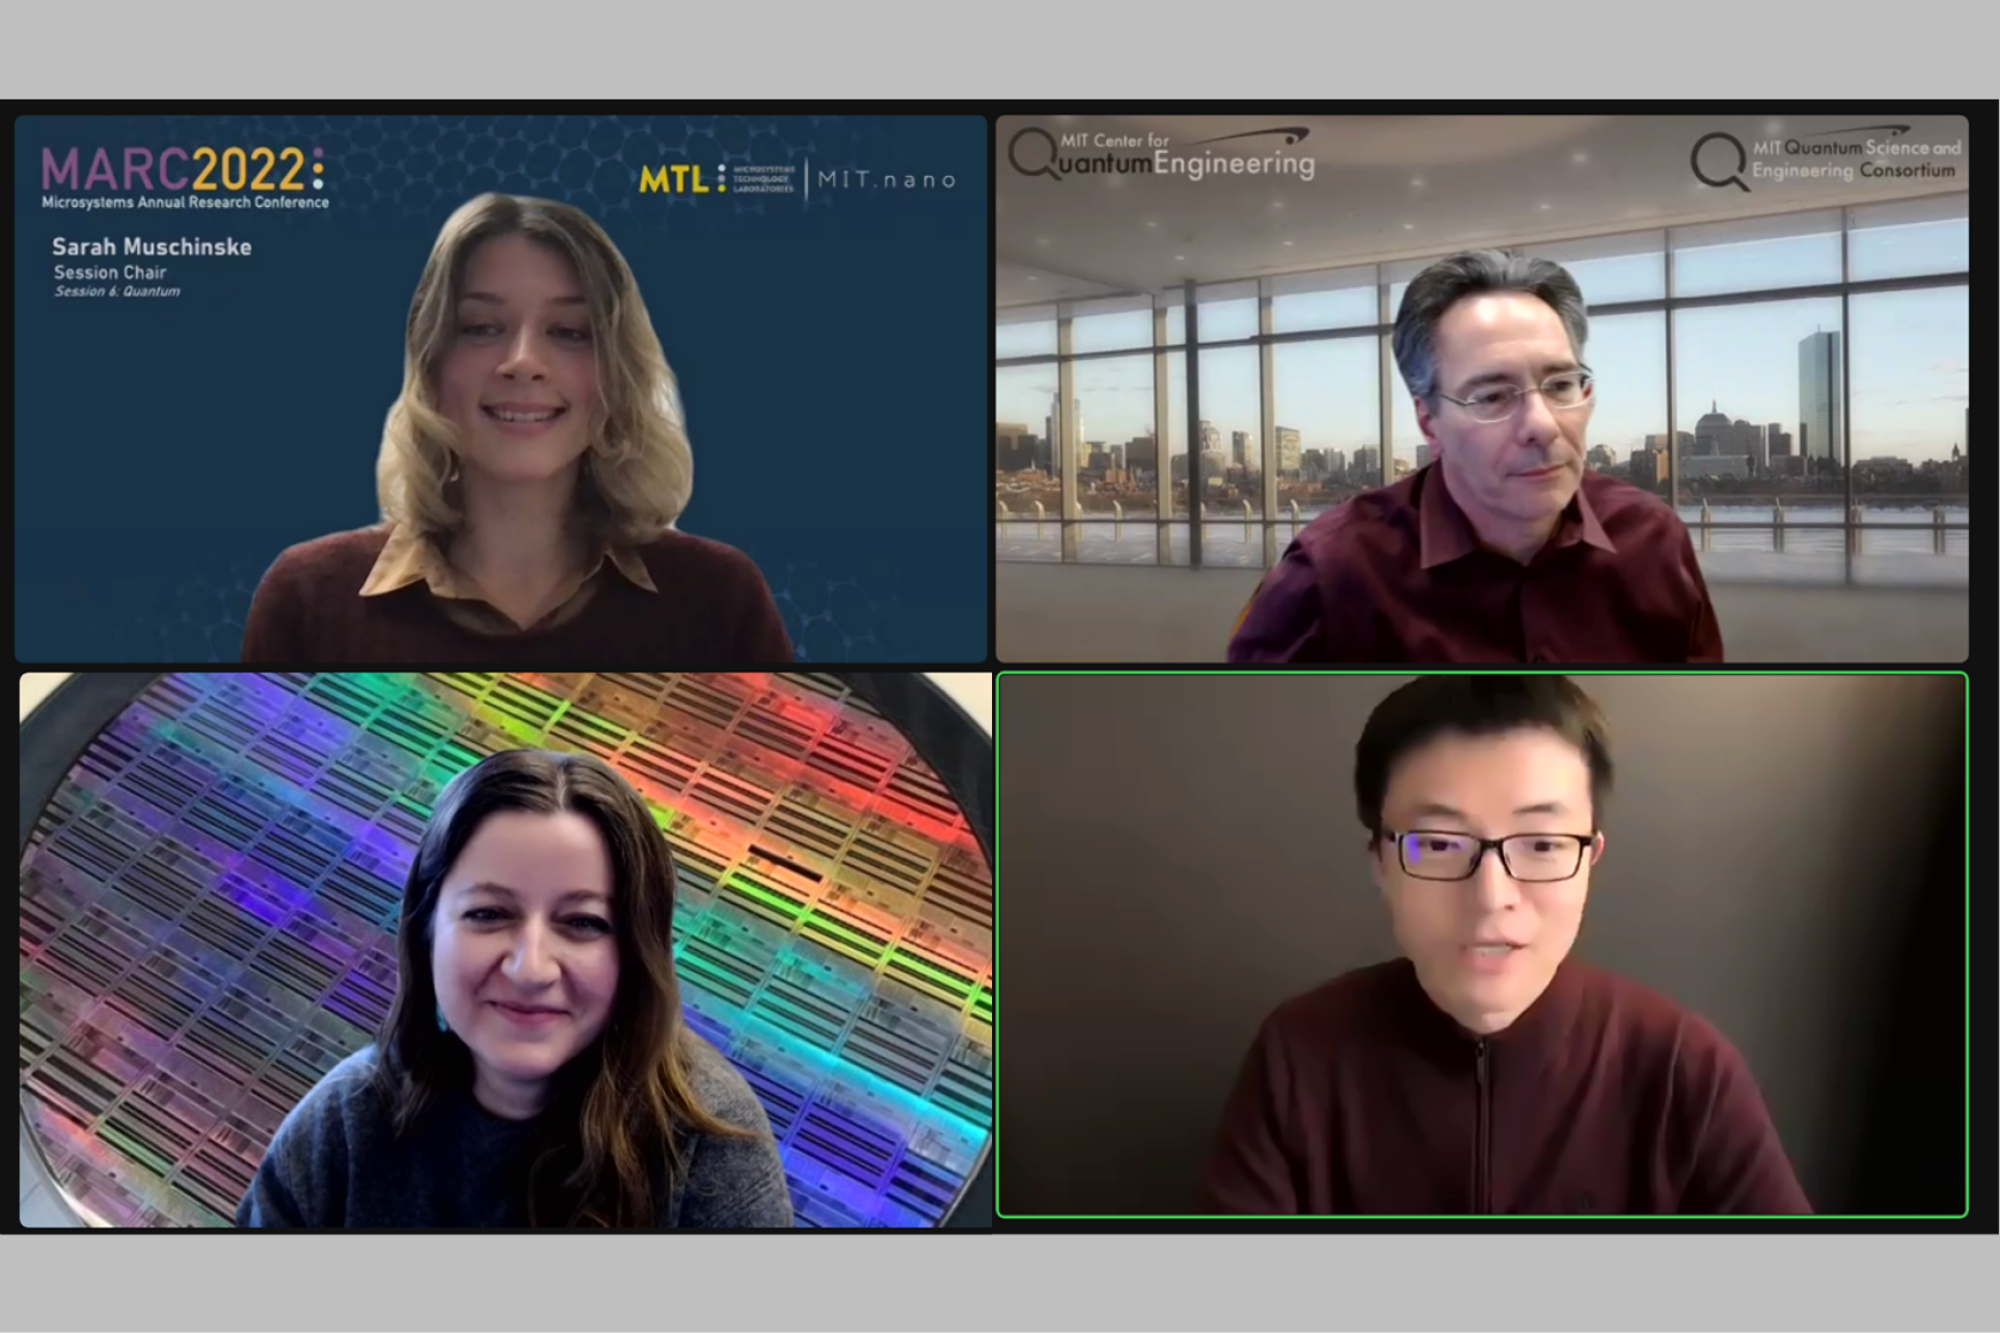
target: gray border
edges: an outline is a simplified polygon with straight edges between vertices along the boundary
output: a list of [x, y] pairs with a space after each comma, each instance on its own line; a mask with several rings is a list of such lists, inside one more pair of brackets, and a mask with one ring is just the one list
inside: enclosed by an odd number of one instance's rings
[[[222, 1248], [116, 1233], [86, 1247], [33, 1235], [6, 1242], [8, 1282], [3, 1328], [271, 1329], [280, 1327], [504, 1330], [709, 1328], [944, 1329], [1616, 1328], [2000, 1329], [1993, 1238], [1822, 1236], [1719, 1237], [1018, 1235], [958, 1243], [870, 1237], [793, 1246], [781, 1268], [737, 1238], [685, 1236], [665, 1263], [646, 1237], [608, 1238], [614, 1262], [579, 1267], [548, 1238], [309, 1236], [265, 1246], [251, 1272]], [[1993, 95], [1995, 64], [1963, 20], [1815, 24], [1746, 7], [1654, 11], [1636, 39], [1596, 12], [1533, 26], [1533, 42], [1496, 67], [1488, 44], [1453, 39], [1487, 14], [1465, 6], [1331, 8], [1321, 0], [1236, 14], [1227, 58], [1199, 61], [1202, 93], [1259, 98], [1288, 86], [1348, 97], [1629, 97], [1643, 86], [1685, 97], [1745, 95], [1747, 68], [1772, 107], [1864, 80], [1872, 98]], [[170, 23], [133, 27], [138, 4], [98, 0], [85, 28], [69, 6], [15, 6], [0, 63], [17, 98], [408, 95], [486, 99], [530, 32], [545, 63], [515, 97], [659, 95], [663, 68], [660, 24], [548, 23], [549, 12], [496, 3], [492, 16], [525, 20], [466, 26], [456, 6], [402, 6], [389, 26], [385, 6], [349, 5], [302, 44], [297, 29], [269, 28], [259, 51], [239, 9], [181, 0]], [[714, 56], [671, 61], [674, 96], [851, 97], [862, 73], [881, 97], [1157, 97], [1161, 70], [1190, 68], [1190, 27], [1132, 7], [1018, 3], [980, 16], [976, 43], [953, 46], [927, 7], [862, 4], [816, 26], [813, 41], [744, 42], [742, 16], [727, 7], [675, 13], [672, 47]], [[88, 43], [91, 34], [141, 32], [147, 40]], [[1716, 59], [1718, 50], [1756, 53], [1752, 61]]]
[[663, 1254], [656, 1236], [617, 1236], [569, 1242], [545, 1236], [311, 1236], [263, 1247], [251, 1269], [225, 1246], [181, 1245], [123, 1232], [87, 1246], [28, 1236], [8, 1243], [8, 1271], [40, 1275], [33, 1283], [9, 1282], [8, 1327], [264, 1332], [277, 1327], [459, 1329], [479, 1333], [686, 1328], [802, 1328], [870, 1333], [1002, 1328], [1177, 1330], [1480, 1329], [1548, 1333], [1613, 1329], [1990, 1330], [2000, 1326], [2000, 1291], [1990, 1278], [1998, 1244], [1990, 1237], [1936, 1236], [1366, 1236], [1001, 1236], [957, 1243], [861, 1238], [789, 1247], [783, 1256], [739, 1237], [686, 1235]]

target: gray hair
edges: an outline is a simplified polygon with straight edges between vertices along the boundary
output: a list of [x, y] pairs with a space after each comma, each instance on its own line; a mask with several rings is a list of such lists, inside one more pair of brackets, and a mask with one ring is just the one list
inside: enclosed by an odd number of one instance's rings
[[1430, 401], [1438, 391], [1436, 357], [1437, 327], [1447, 310], [1463, 298], [1484, 293], [1517, 291], [1537, 296], [1557, 312], [1568, 334], [1575, 358], [1582, 360], [1587, 334], [1587, 309], [1576, 280], [1561, 266], [1549, 260], [1520, 256], [1496, 249], [1459, 253], [1427, 267], [1407, 287], [1396, 318], [1392, 346], [1398, 366], [1412, 396]]

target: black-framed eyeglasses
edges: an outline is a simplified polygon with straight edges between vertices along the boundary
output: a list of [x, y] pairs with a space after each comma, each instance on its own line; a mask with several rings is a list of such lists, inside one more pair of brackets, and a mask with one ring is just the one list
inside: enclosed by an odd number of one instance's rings
[[1510, 385], [1496, 385], [1481, 389], [1469, 399], [1461, 399], [1439, 392], [1438, 396], [1466, 408], [1477, 422], [1492, 424], [1507, 420], [1517, 412], [1526, 394], [1539, 392], [1553, 410], [1564, 411], [1580, 407], [1591, 398], [1594, 375], [1586, 366], [1553, 375], [1538, 386], [1526, 389]]
[[1414, 878], [1447, 881], [1471, 879], [1488, 849], [1496, 850], [1508, 875], [1519, 882], [1555, 882], [1572, 878], [1579, 872], [1584, 854], [1594, 843], [1595, 833], [1583, 835], [1532, 833], [1485, 839], [1449, 830], [1383, 830], [1383, 836], [1395, 840], [1402, 869]]

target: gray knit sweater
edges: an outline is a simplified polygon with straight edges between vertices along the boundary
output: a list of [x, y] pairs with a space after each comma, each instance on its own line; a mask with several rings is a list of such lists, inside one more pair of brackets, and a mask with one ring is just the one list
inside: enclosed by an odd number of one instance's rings
[[[371, 1045], [342, 1061], [314, 1086], [282, 1122], [235, 1216], [240, 1227], [504, 1227], [525, 1225], [523, 1203], [502, 1184], [503, 1166], [532, 1131], [535, 1122], [505, 1120], [484, 1110], [468, 1093], [452, 1094], [427, 1110], [411, 1138], [399, 1144], [392, 1139], [387, 1104], [371, 1083], [377, 1049]], [[744, 1079], [711, 1044], [685, 1032], [695, 1094], [719, 1120], [756, 1132], [744, 1140], [695, 1135], [682, 1148], [688, 1174], [670, 1192], [657, 1225], [664, 1227], [789, 1227], [793, 1218], [787, 1182], [765, 1111]]]

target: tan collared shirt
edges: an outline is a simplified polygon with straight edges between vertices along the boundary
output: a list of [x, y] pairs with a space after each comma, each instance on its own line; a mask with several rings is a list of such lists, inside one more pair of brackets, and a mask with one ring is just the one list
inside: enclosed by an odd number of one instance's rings
[[557, 605], [530, 625], [522, 625], [490, 603], [474, 581], [449, 563], [438, 543], [399, 524], [394, 527], [360, 590], [362, 597], [383, 595], [421, 582], [436, 599], [440, 610], [456, 624], [475, 632], [499, 637], [554, 629], [570, 621], [588, 605], [605, 578], [621, 577], [646, 592], [659, 593], [644, 563], [632, 549], [601, 545], [580, 579], [563, 591]]

